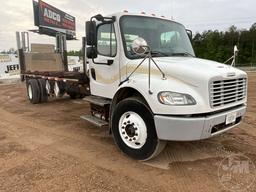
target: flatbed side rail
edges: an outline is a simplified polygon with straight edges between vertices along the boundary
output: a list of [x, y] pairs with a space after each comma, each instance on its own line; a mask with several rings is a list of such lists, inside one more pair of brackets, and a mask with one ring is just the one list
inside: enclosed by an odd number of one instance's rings
[[23, 74], [23, 76], [30, 78], [41, 78], [47, 80], [63, 81], [64, 82], [70, 81], [75, 82], [79, 82], [79, 79], [65, 78], [56, 77], [50, 76], [37, 75], [33, 74]]

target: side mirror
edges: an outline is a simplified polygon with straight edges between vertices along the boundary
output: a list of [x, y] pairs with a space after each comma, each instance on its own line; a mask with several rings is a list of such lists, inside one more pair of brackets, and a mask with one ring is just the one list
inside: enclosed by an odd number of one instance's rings
[[146, 53], [149, 49], [148, 45], [145, 39], [139, 37], [135, 39], [132, 43], [132, 48], [133, 52], [137, 54], [138, 55], [142, 55]]
[[93, 17], [98, 21], [104, 22], [104, 17], [100, 14], [96, 15]]
[[88, 59], [93, 59], [97, 58], [97, 52], [95, 47], [87, 47], [86, 51], [87, 49], [87, 53], [86, 54]]
[[92, 46], [96, 46], [97, 42], [96, 29], [96, 22], [94, 21], [87, 21], [86, 24], [86, 33], [87, 45]]
[[193, 39], [192, 35], [192, 31], [188, 29], [186, 29], [187, 34], [190, 40], [192, 41], [192, 37]]
[[239, 51], [237, 45], [235, 45], [234, 48], [234, 55], [237, 55]]

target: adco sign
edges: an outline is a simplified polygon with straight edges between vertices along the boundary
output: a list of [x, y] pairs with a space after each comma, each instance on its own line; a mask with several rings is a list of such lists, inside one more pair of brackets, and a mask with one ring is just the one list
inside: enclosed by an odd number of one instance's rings
[[44, 34], [50, 35], [51, 36], [55, 36], [57, 32], [60, 32], [66, 34], [68, 39], [75, 39], [76, 33], [76, 26], [75, 17], [72, 16], [48, 4], [40, 0], [38, 2], [34, 1], [33, 0], [34, 14], [34, 19], [35, 25], [39, 27], [39, 33]]

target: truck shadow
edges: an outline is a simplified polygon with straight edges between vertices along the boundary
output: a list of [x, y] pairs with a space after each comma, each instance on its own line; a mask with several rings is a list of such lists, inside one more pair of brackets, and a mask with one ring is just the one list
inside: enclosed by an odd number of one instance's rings
[[243, 141], [242, 137], [235, 135], [231, 133], [225, 133], [221, 135], [210, 139], [200, 141], [186, 142], [168, 142], [166, 147], [164, 151], [160, 155], [155, 158], [143, 163], [144, 164], [154, 167], [168, 170], [172, 164], [177, 163], [182, 163], [200, 161], [205, 161], [206, 163], [211, 159], [217, 159], [221, 160], [232, 154], [246, 153], [251, 154], [255, 154], [255, 150], [253, 150], [254, 146], [249, 146]]

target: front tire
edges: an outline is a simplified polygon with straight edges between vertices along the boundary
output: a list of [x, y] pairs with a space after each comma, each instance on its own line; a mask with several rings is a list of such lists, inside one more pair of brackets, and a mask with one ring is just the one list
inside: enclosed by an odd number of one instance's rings
[[142, 160], [147, 160], [152, 158], [156, 156], [164, 149], [166, 142], [164, 141], [160, 141], [157, 136], [156, 132], [155, 127], [153, 116], [150, 110], [145, 103], [136, 98], [128, 98], [118, 103], [113, 113], [112, 122], [112, 132], [116, 143], [119, 148], [126, 154], [131, 157], [135, 159]]

